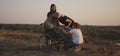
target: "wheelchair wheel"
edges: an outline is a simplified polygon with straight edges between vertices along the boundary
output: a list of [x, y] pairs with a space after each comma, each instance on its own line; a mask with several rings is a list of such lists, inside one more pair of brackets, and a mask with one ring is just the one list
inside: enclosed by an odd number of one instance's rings
[[38, 45], [39, 45], [40, 50], [43, 50], [41, 49], [45, 50], [47, 46], [46, 41], [46, 36], [44, 34], [40, 36], [39, 39]]
[[46, 34], [44, 34], [40, 36], [39, 39], [38, 45], [39, 45], [40, 50], [46, 51], [50, 51], [50, 50], [53, 45], [52, 43], [53, 43], [51, 39], [50, 38], [52, 37]]

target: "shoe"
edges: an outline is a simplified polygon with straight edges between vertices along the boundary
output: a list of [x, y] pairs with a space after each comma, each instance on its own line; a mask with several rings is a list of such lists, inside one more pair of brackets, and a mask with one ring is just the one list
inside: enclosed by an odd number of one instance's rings
[[81, 48], [82, 47], [77, 46], [77, 48], [76, 46], [74, 51], [75, 53], [80, 52]]

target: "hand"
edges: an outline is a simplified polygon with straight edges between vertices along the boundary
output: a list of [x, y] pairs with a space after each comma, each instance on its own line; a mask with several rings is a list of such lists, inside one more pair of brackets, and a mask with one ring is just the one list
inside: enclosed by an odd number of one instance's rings
[[65, 26], [65, 28], [69, 28], [69, 26]]
[[53, 17], [58, 18], [56, 14], [52, 14], [51, 16]]
[[60, 31], [61, 30], [65, 29], [63, 27], [59, 27]]

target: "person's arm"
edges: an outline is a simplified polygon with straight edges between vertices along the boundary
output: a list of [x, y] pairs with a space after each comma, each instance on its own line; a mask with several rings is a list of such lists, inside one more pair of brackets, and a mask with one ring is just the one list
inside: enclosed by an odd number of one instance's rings
[[50, 12], [47, 13], [47, 18], [57, 17], [56, 16], [56, 15]]
[[48, 12], [47, 15], [48, 18], [50, 16], [50, 12]]
[[53, 14], [49, 16], [49, 18], [54, 19], [56, 19], [58, 17], [54, 14]]
[[65, 29], [61, 27], [60, 29], [66, 34], [69, 35], [71, 35], [71, 33], [66, 31]]

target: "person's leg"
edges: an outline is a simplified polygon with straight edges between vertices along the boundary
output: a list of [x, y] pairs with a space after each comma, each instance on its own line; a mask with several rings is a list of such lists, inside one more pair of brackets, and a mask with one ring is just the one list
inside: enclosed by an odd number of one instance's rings
[[71, 38], [70, 40], [69, 38], [68, 42], [69, 46], [67, 47], [72, 48], [73, 47], [74, 49], [75, 45], [74, 43]]

